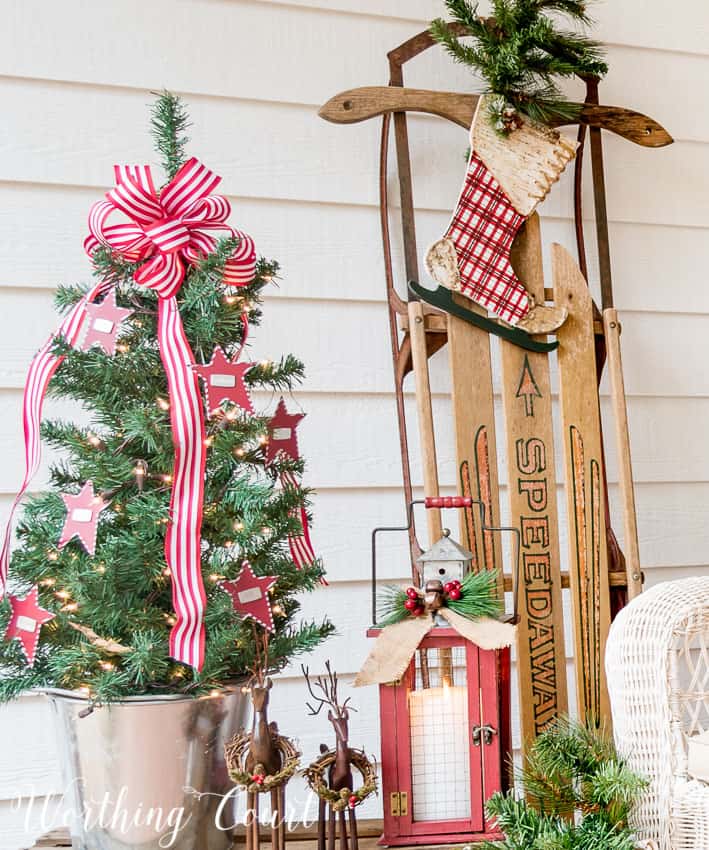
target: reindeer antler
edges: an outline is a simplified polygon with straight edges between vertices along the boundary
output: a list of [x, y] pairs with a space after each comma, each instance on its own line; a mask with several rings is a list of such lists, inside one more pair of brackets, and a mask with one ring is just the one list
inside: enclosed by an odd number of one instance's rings
[[[309, 675], [309, 669], [304, 665], [300, 665], [310, 694], [316, 702], [317, 707], [305, 702], [311, 716], [317, 715], [325, 705], [329, 706], [334, 712], [336, 717], [341, 718], [348, 709], [350, 698], [348, 697], [341, 705], [338, 701], [338, 680], [337, 673], [333, 671], [329, 660], [325, 662], [327, 677], [319, 675], [313, 684]], [[319, 696], [316, 689], [324, 695]]]

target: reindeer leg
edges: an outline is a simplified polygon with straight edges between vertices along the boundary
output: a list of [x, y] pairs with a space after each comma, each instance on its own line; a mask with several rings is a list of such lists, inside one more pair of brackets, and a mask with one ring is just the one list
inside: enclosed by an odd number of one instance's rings
[[260, 850], [260, 835], [259, 812], [259, 803], [260, 795], [256, 792], [254, 795], [254, 801], [252, 825], [252, 850]]
[[284, 783], [278, 788], [279, 798], [279, 832], [280, 850], [285, 850], [286, 840], [286, 825], [285, 821], [286, 817], [286, 783]]
[[252, 845], [253, 841], [252, 830], [253, 808], [254, 804], [254, 794], [247, 791], [246, 800], [245, 827], [245, 846], [246, 850], [255, 850]]
[[270, 791], [271, 807], [271, 850], [283, 850], [280, 846], [280, 828], [279, 824], [280, 814], [280, 788], [275, 788]]
[[317, 850], [325, 850], [326, 828], [326, 801], [320, 797], [318, 807], [318, 833]]
[[345, 812], [344, 810], [341, 810], [339, 814], [340, 843], [340, 850], [348, 850], [348, 843], [347, 828]]
[[358, 837], [356, 819], [356, 813], [354, 808], [350, 808], [348, 813], [349, 815], [349, 824], [351, 844], [352, 850], [358, 850]]
[[329, 806], [328, 821], [328, 850], [335, 850], [335, 839], [336, 831], [335, 812], [331, 805]]

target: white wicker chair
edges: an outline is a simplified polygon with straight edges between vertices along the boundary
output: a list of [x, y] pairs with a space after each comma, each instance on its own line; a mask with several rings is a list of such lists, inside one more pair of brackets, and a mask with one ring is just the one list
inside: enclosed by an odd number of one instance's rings
[[709, 729], [709, 576], [660, 584], [643, 593], [622, 610], [612, 625], [607, 644], [606, 667], [616, 745], [632, 769], [649, 780], [650, 785], [632, 815], [639, 839], [655, 842], [658, 850], [709, 850], [709, 785], [690, 779], [687, 772], [687, 737]]

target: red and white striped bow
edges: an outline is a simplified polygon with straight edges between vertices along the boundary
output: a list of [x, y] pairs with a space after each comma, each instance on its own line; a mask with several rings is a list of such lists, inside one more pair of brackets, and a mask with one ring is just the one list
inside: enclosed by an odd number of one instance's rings
[[[241, 286], [250, 283], [254, 276], [256, 257], [253, 240], [245, 234], [230, 227], [226, 221], [232, 210], [226, 198], [211, 194], [222, 179], [195, 158], [191, 158], [178, 170], [173, 179], [157, 194], [149, 166], [115, 166], [116, 187], [106, 194], [107, 200], [94, 203], [89, 216], [89, 234], [83, 246], [90, 255], [101, 245], [107, 246], [128, 261], [150, 260], [141, 265], [135, 276], [136, 282], [154, 289], [162, 297], [169, 297], [178, 291], [185, 274], [185, 263], [195, 263], [215, 249], [216, 239], [203, 230], [224, 230], [239, 238], [238, 248], [225, 264], [223, 281], [228, 286]], [[124, 213], [131, 221], [126, 223], [107, 225], [108, 216], [117, 211]]]
[[[175, 297], [186, 274], [186, 265], [196, 263], [213, 250], [217, 241], [203, 229], [222, 229], [239, 238], [238, 246], [226, 264], [222, 278], [226, 286], [245, 286], [254, 279], [256, 260], [254, 244], [250, 237], [225, 223], [231, 208], [226, 198], [210, 194], [222, 179], [193, 158], [184, 164], [170, 182], [157, 194], [149, 166], [115, 166], [116, 187], [107, 193], [107, 200], [96, 202], [89, 213], [89, 235], [83, 244], [90, 255], [103, 244], [126, 260], [140, 263], [134, 277], [136, 282], [158, 292], [158, 342], [168, 384], [174, 452], [173, 485], [165, 545], [166, 560], [171, 573], [176, 621], [170, 636], [170, 656], [199, 670], [203, 667], [205, 643], [204, 614], [206, 599], [202, 578], [200, 549], [206, 445], [202, 400], [193, 354], [186, 338]], [[43, 403], [49, 382], [64, 358], [53, 355], [54, 339], [62, 336], [71, 346], [78, 342], [87, 314], [86, 306], [114, 286], [112, 281], [103, 281], [92, 288], [74, 308], [34, 358], [29, 371], [23, 399], [23, 419], [25, 438], [25, 474], [22, 486], [13, 503], [0, 556], [0, 598], [4, 592], [8, 573], [12, 524], [15, 510], [39, 467], [41, 452], [40, 429]], [[131, 222], [108, 225], [107, 218], [115, 211], [123, 212]]]

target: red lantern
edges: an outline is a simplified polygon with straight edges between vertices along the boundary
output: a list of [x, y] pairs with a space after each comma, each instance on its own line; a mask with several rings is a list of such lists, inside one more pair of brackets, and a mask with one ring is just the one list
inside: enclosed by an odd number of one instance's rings
[[[404, 674], [398, 681], [380, 685], [381, 760], [384, 813], [384, 832], [380, 843], [393, 846], [469, 842], [500, 839], [500, 834], [485, 814], [485, 802], [494, 792], [508, 789], [511, 746], [510, 709], [510, 647], [486, 651], [468, 640], [442, 620], [421, 639]], [[425, 501], [426, 507], [469, 507], [474, 501], [460, 497]], [[379, 636], [381, 629], [371, 628], [367, 636]], [[376, 582], [376, 562], [373, 544], [373, 578]]]

